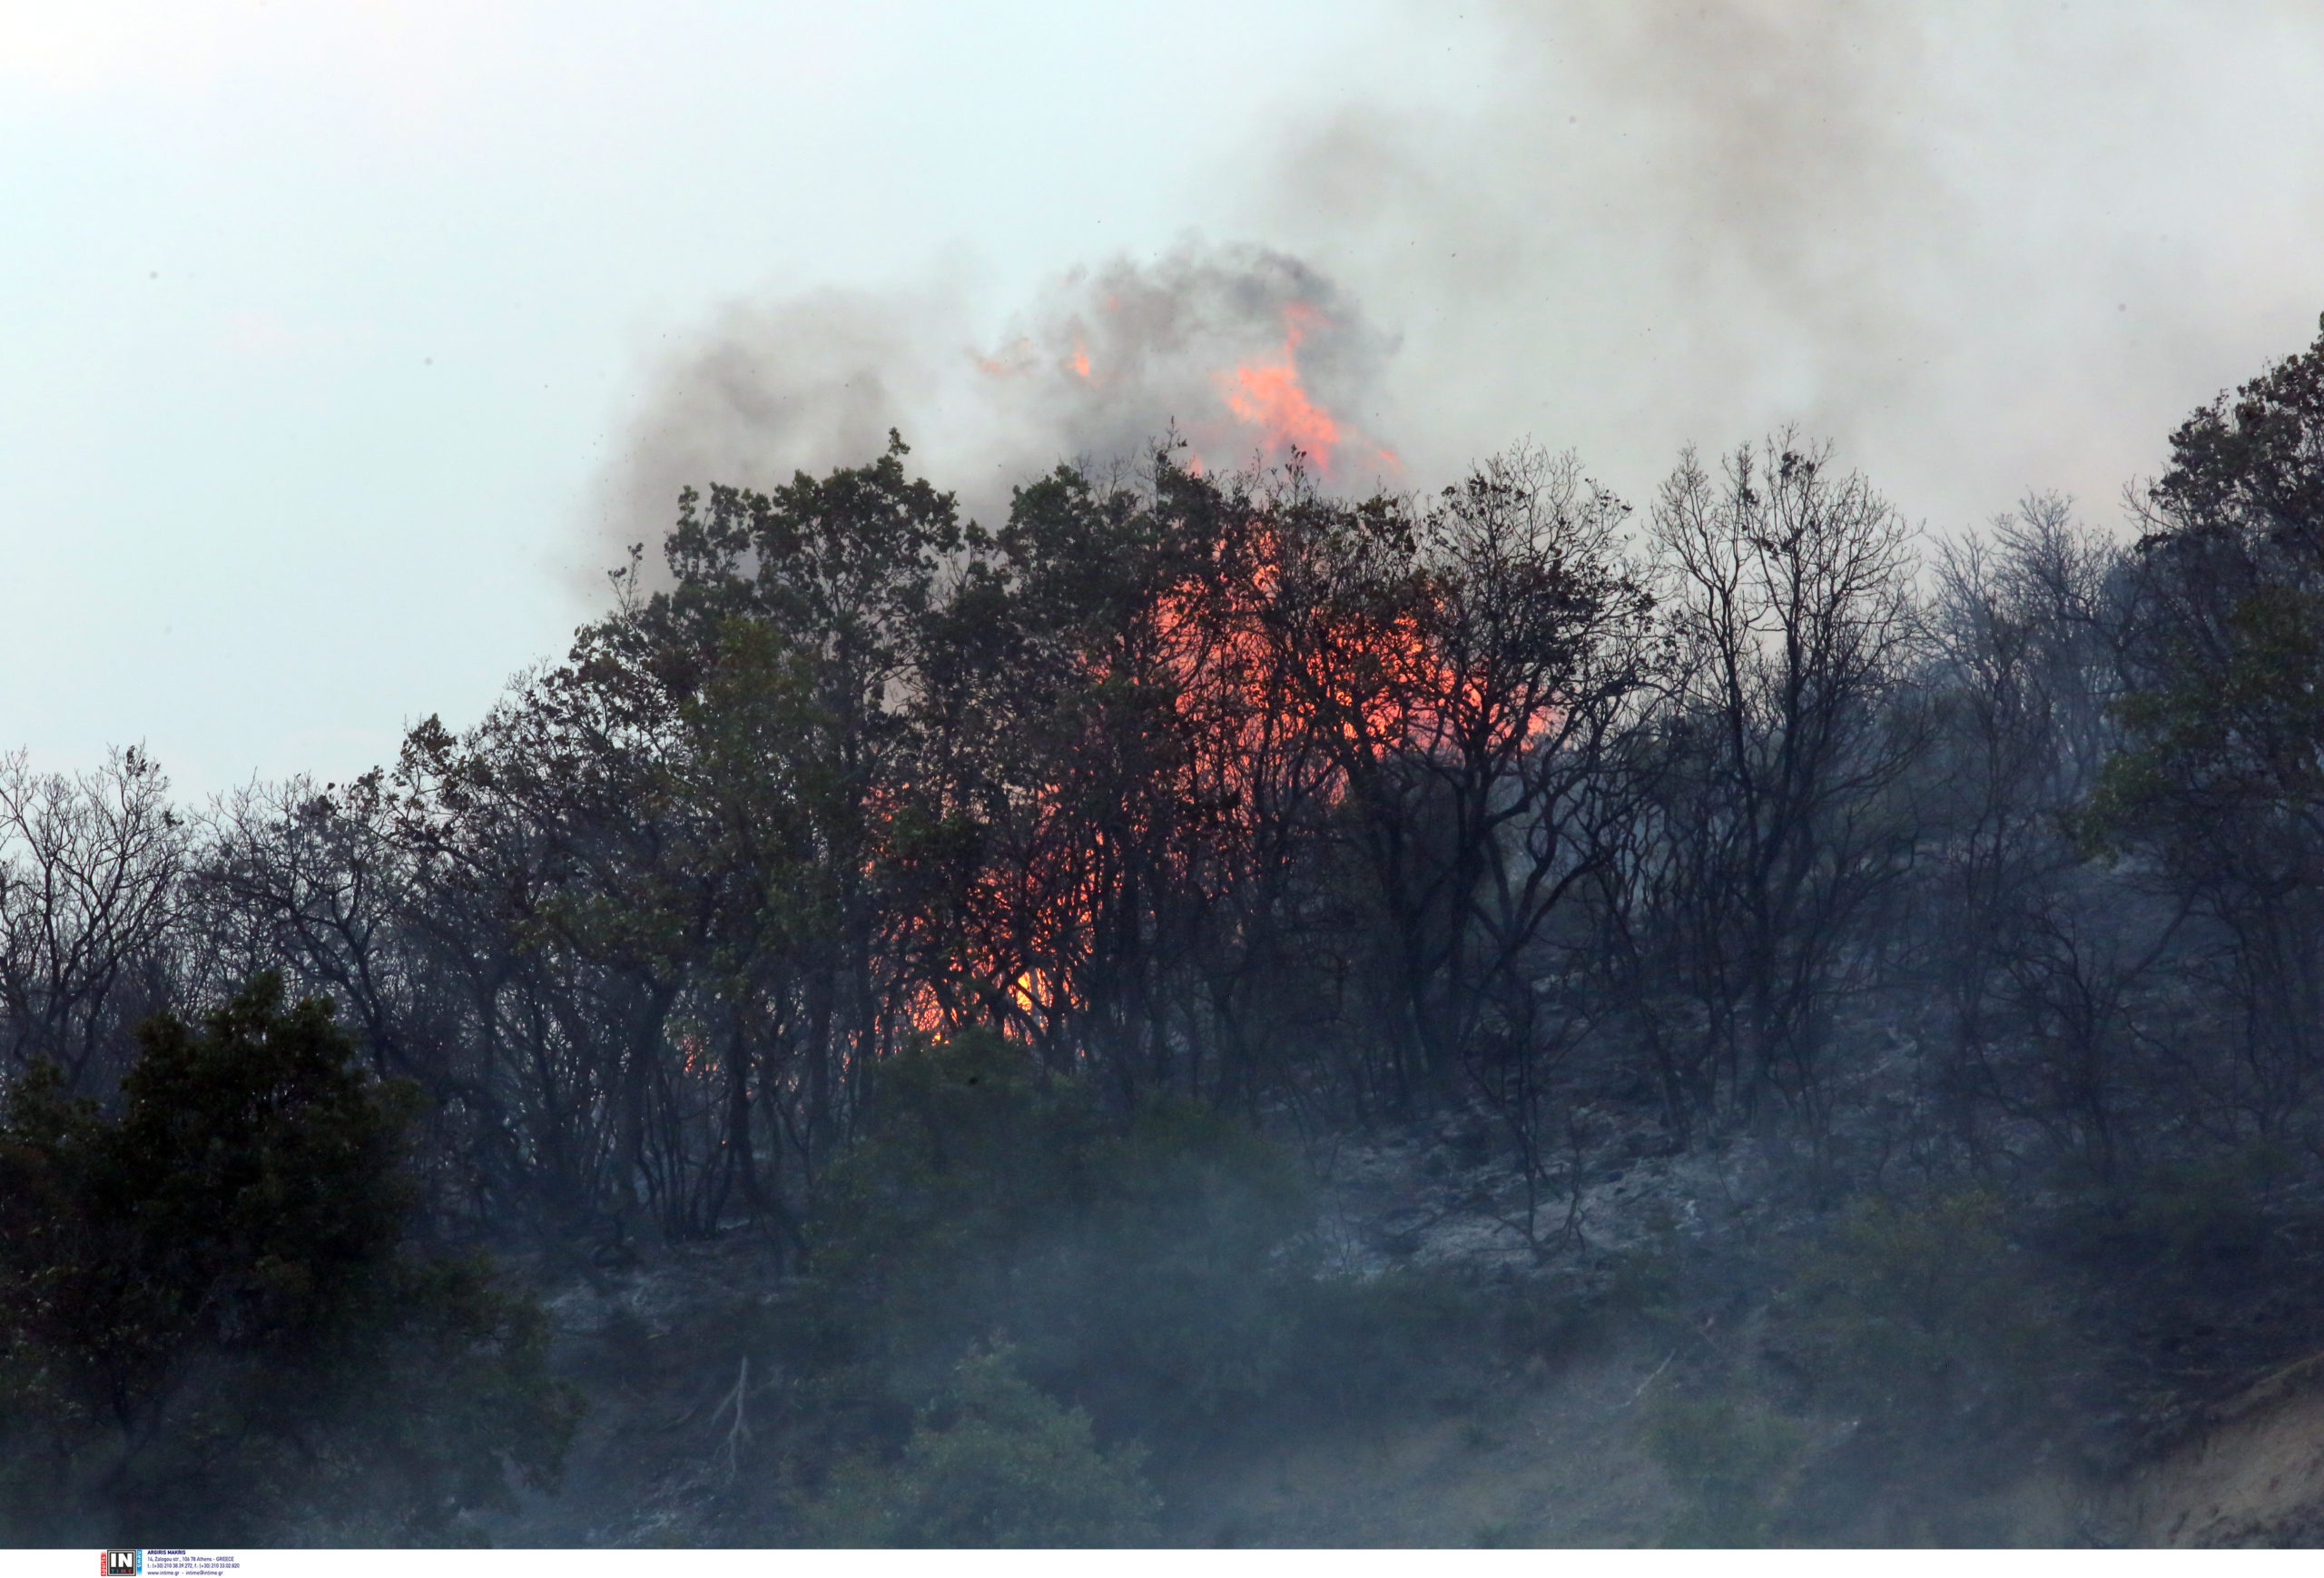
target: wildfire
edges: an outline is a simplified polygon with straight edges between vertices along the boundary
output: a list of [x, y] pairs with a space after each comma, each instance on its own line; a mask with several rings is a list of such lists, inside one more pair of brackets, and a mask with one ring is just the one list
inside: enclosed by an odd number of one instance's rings
[[969, 354], [974, 365], [989, 378], [1009, 379], [1022, 376], [1032, 370], [1037, 364], [1033, 345], [1029, 339], [1020, 336], [990, 356], [970, 350]]
[[1315, 309], [1295, 301], [1285, 309], [1285, 338], [1276, 360], [1246, 362], [1218, 377], [1226, 404], [1238, 420], [1261, 431], [1265, 447], [1270, 449], [1297, 449], [1312, 458], [1319, 472], [1329, 474], [1334, 447], [1340, 441], [1340, 427], [1329, 412], [1315, 402], [1303, 388], [1295, 355], [1308, 327], [1321, 321]]
[[[1391, 759], [1426, 759], [1480, 736], [1531, 740], [1551, 715], [1547, 704], [1508, 704], [1446, 637], [1439, 590], [1421, 578], [1383, 602], [1336, 601], [1315, 591], [1333, 578], [1314, 557], [1329, 550], [1291, 515], [1277, 520], [1260, 505], [1206, 551], [1210, 557], [1076, 656], [1093, 710], [1087, 754], [1068, 754], [1057, 781], [1012, 785], [1006, 839], [955, 910], [921, 917], [921, 957], [945, 961], [933, 976], [898, 983], [894, 1022], [936, 1037], [983, 1023], [1029, 1045], [1067, 1041], [1119, 947], [1121, 894], [1145, 887], [1190, 894], [1236, 883], [1282, 805], [1332, 805]], [[1280, 309], [1281, 340], [1236, 363], [1249, 338], [1220, 356], [1215, 340], [1196, 344], [1191, 366], [1174, 346], [1157, 373], [1106, 319], [1067, 319], [1044, 341], [1039, 363], [1011, 345], [994, 362], [1040, 372], [1079, 401], [1153, 379], [1156, 392], [1185, 392], [1181, 379], [1207, 380], [1226, 410], [1197, 414], [1191, 431], [1214, 461], [1187, 448], [1179, 464], [1199, 478], [1233, 448], [1252, 443], [1274, 463], [1296, 449], [1316, 473], [1400, 464], [1394, 454], [1305, 390], [1299, 357], [1312, 336], [1326, 346], [1336, 324], [1315, 306], [1295, 301]], [[1137, 698], [1143, 712], [1127, 723], [1134, 744], [1157, 743], [1127, 784], [1100, 713], [1116, 695]], [[1110, 808], [1106, 826], [1092, 829], [1086, 810], [1095, 797]], [[1107, 380], [1097, 380], [1088, 334], [1095, 332]]]
[[[1166, 753], [1147, 789], [1119, 799], [1117, 824], [1092, 832], [1082, 814], [1094, 781], [1076, 774], [1024, 786], [1012, 855], [982, 873], [960, 918], [962, 932], [937, 949], [953, 962], [940, 980], [914, 982], [900, 1006], [901, 1021], [924, 1034], [949, 1035], [972, 1023], [990, 1023], [1012, 1039], [1037, 1044], [1068, 1025], [1090, 1000], [1087, 971], [1103, 968], [1126, 857], [1149, 862], [1144, 878], [1189, 893], [1223, 880], [1237, 849], [1259, 834], [1263, 807], [1309, 797], [1327, 804], [1344, 797], [1366, 763], [1461, 749], [1456, 741], [1482, 735], [1531, 743], [1556, 723], [1555, 697], [1511, 697], [1445, 646], [1437, 592], [1424, 585], [1387, 608], [1302, 607], [1290, 589], [1299, 540], [1256, 520], [1245, 538], [1204, 572], [1169, 587], [1082, 663], [1093, 692], [1118, 679], [1168, 699], [1156, 725], [1184, 743], [1183, 753]], [[1087, 764], [1112, 795], [1103, 747]]]

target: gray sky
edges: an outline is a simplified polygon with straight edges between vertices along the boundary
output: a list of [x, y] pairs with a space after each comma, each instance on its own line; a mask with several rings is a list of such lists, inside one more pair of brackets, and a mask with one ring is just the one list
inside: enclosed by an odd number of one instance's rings
[[849, 459], [896, 420], [934, 478], [988, 512], [1022, 468], [1122, 449], [1173, 419], [1209, 462], [1231, 465], [1286, 431], [1322, 434], [1334, 483], [1433, 488], [1471, 457], [1522, 439], [1565, 449], [1641, 503], [1685, 440], [1722, 448], [1789, 419], [1830, 437], [1915, 518], [1958, 530], [2038, 487], [2070, 488], [2102, 524], [2189, 407], [2314, 338], [2324, 287], [2324, 19], [2314, 5], [1685, 4], [1027, 6], [502, 4], [480, 0], [194, 5], [0, 0], [0, 520], [9, 570], [0, 740], [58, 767], [143, 739], [188, 792], [302, 769], [340, 777], [389, 755], [408, 720], [473, 721], [517, 667], [559, 654], [624, 543], [658, 533], [679, 480], [760, 481]]

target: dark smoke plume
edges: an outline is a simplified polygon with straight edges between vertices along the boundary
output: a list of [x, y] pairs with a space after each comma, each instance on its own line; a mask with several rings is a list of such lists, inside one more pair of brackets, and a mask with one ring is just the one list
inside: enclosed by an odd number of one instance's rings
[[1123, 259], [1068, 273], [992, 333], [980, 335], [965, 305], [949, 294], [822, 291], [787, 301], [731, 304], [655, 368], [617, 468], [602, 488], [600, 558], [613, 564], [630, 543], [659, 544], [681, 488], [715, 482], [763, 487], [876, 455], [891, 427], [902, 431], [927, 475], [960, 491], [965, 511], [993, 523], [1006, 513], [1009, 488], [1059, 463], [1134, 466], [1152, 445], [1176, 435], [1181, 462], [1217, 469], [1286, 464], [1296, 448], [1307, 467], [1338, 487], [1395, 486], [1402, 466], [1373, 416], [1392, 341], [1372, 329], [1353, 301], [1317, 270], [1280, 251], [1186, 244], [1152, 264]]
[[1579, 0], [1413, 14], [1413, 34], [1459, 46], [1459, 71], [1401, 99], [1352, 84], [1292, 113], [1222, 187], [1246, 193], [1224, 222], [1267, 246], [1185, 247], [1157, 261], [1119, 260], [1058, 280], [1004, 324], [979, 321], [956, 292], [832, 293], [728, 308], [654, 370], [621, 460], [603, 488], [601, 559], [660, 538], [683, 483], [769, 481], [869, 456], [893, 425], [980, 518], [1004, 512], [1009, 486], [1060, 459], [1128, 460], [1172, 425], [1206, 466], [1280, 460], [1298, 437], [1334, 487], [1433, 487], [1517, 440], [1577, 450], [1600, 478], [1632, 498], [1649, 492], [1684, 443], [1722, 447], [1791, 424], [1824, 437], [1940, 530], [1987, 518], [2031, 489], [2062, 489], [2099, 504], [2161, 462], [2161, 439], [2185, 411], [2309, 330], [2324, 293], [2324, 12], [2300, 5], [2038, 9], [1984, 0], [1918, 9], [1837, 0]]

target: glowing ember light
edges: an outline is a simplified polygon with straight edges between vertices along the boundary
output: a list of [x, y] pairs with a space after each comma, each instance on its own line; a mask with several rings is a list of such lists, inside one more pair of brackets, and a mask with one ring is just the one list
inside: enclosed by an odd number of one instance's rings
[[1277, 360], [1246, 362], [1235, 370], [1231, 380], [1223, 373], [1219, 378], [1225, 402], [1237, 419], [1262, 431], [1265, 446], [1271, 449], [1296, 449], [1312, 458], [1319, 472], [1329, 474], [1334, 447], [1340, 441], [1340, 428], [1329, 412], [1313, 401], [1301, 384], [1295, 354], [1308, 326], [1321, 321], [1314, 309], [1296, 301], [1285, 309], [1285, 335]]
[[1037, 366], [1037, 360], [1032, 342], [1021, 336], [990, 356], [970, 350], [970, 354], [975, 366], [987, 376], [999, 379], [1013, 378], [1029, 373]]
[[1090, 364], [1084, 341], [1078, 334], [1075, 339], [1072, 354], [1068, 362], [1068, 369], [1086, 381], [1091, 377]]
[[[1203, 850], [1211, 839], [1231, 846], [1259, 834], [1263, 805], [1311, 795], [1328, 805], [1348, 793], [1357, 764], [1455, 753], [1479, 738], [1529, 746], [1560, 726], [1562, 702], [1551, 693], [1513, 694], [1446, 649], [1438, 589], [1424, 584], [1389, 607], [1279, 603], [1303, 543], [1264, 519], [1246, 518], [1242, 536], [1205, 571], [1161, 590], [1114, 636], [1077, 658], [1092, 687], [1119, 677], [1165, 702], [1158, 724], [1186, 746], [1153, 780], [1154, 798], [1134, 795], [1119, 803], [1120, 825], [1093, 832], [1081, 818], [1088, 784], [1070, 779], [1025, 784], [1015, 809], [1023, 821], [1005, 856], [978, 876], [958, 934], [945, 934], [927, 916], [922, 954], [948, 960], [939, 978], [911, 983], [898, 1001], [899, 1022], [938, 1038], [985, 1024], [1020, 1045], [1048, 1047], [1090, 1006], [1090, 971], [1106, 969], [1108, 919], [1123, 878], [1122, 844], [1145, 848], [1166, 883], [1198, 888], [1216, 876]], [[1196, 807], [1198, 825], [1179, 819]], [[1104, 747], [1102, 727], [1088, 742]]]

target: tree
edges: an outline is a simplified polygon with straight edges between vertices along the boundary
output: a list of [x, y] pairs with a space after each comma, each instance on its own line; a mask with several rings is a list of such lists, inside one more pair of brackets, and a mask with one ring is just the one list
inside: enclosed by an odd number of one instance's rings
[[[1490, 461], [1414, 519], [1382, 501], [1337, 516], [1312, 510], [1286, 529], [1272, 621], [1285, 649], [1294, 699], [1336, 771], [1342, 817], [1372, 879], [1391, 994], [1390, 1020], [1411, 1083], [1445, 1092], [1464, 1065], [1482, 1059], [1489, 1090], [1524, 1091], [1537, 1043], [1539, 948], [1551, 916], [1590, 872], [1600, 849], [1591, 824], [1606, 786], [1601, 771], [1644, 676], [1651, 599], [1613, 551], [1613, 534], [1627, 507], [1583, 479], [1574, 462], [1522, 451]], [[1512, 1115], [1532, 1105], [1523, 1094], [1502, 1103]]]
[[1161, 1431], [1214, 1419], [1265, 1388], [1282, 1368], [1292, 1336], [1277, 1285], [1310, 1205], [1290, 1159], [1238, 1123], [1174, 1097], [1151, 1096], [1130, 1113], [1109, 1113], [1088, 1080], [1045, 1075], [1028, 1050], [979, 1027], [942, 1043], [911, 1047], [884, 1060], [872, 1082], [865, 1135], [829, 1177], [811, 1235], [814, 1321], [828, 1353], [868, 1359], [906, 1388], [932, 1386], [969, 1344], [997, 1329], [1009, 1332], [1030, 1376], [1109, 1422]]
[[422, 1255], [409, 1241], [406, 1138], [417, 1091], [368, 1076], [322, 1000], [284, 1007], [279, 976], [261, 976], [196, 1029], [166, 1015], [145, 1025], [115, 1113], [68, 1095], [57, 1065], [42, 1063], [11, 1088], [0, 1129], [0, 1380], [6, 1391], [5, 1512], [15, 1541], [234, 1541], [277, 1535], [300, 1524], [380, 1540], [440, 1536], [462, 1510], [506, 1499], [508, 1468], [537, 1483], [553, 1476], [574, 1421], [573, 1402], [545, 1373], [546, 1321], [535, 1305], [497, 1290], [484, 1262]]
[[1824, 1052], [1837, 997], [1865, 978], [1860, 926], [1903, 868], [1913, 841], [1891, 793], [1922, 745], [1917, 718], [1900, 701], [1920, 631], [1910, 591], [1909, 533], [1900, 515], [1859, 475], [1837, 475], [1825, 454], [1785, 436], [1729, 457], [1716, 480], [1689, 453], [1664, 487], [1653, 519], [1674, 657], [1659, 754], [1644, 758], [1657, 785], [1632, 856], [1617, 868], [1618, 958], [1630, 961], [1637, 1001], [1652, 1001], [1657, 974], [1685, 984], [1706, 1026], [1690, 1052], [1664, 1040], [1673, 1105], [1707, 1105], [1724, 1088], [1748, 1111], [1777, 1094], [1823, 1132], [1828, 1113]]
[[1096, 1447], [1088, 1414], [1063, 1407], [1016, 1374], [1008, 1347], [973, 1350], [959, 1363], [944, 1396], [923, 1410], [897, 1463], [885, 1468], [860, 1459], [842, 1465], [825, 1496], [808, 1510], [808, 1533], [814, 1543], [826, 1545], [960, 1548], [1107, 1547], [1148, 1543], [1158, 1503], [1140, 1474], [1142, 1453], [1134, 1445], [1106, 1454]]
[[91, 1089], [120, 1070], [97, 1067], [103, 1049], [121, 1044], [128, 1022], [167, 1001], [172, 982], [151, 978], [167, 968], [164, 942], [180, 905], [188, 832], [167, 801], [167, 781], [149, 755], [135, 748], [112, 753], [103, 766], [80, 776], [34, 774], [21, 752], [0, 757], [0, 1044], [17, 1070], [42, 1060], [54, 1060], [74, 1089]]
[[1258, 984], [1281, 964], [1293, 833], [1309, 832], [1325, 771], [1285, 694], [1281, 665], [1265, 636], [1263, 607], [1287, 519], [1303, 506], [1299, 479], [1199, 476], [1179, 468], [1165, 449], [1138, 486], [1099, 484], [1067, 468], [1018, 491], [994, 568], [1001, 630], [975, 708], [994, 747], [955, 750], [960, 803], [973, 814], [985, 854], [965, 951], [980, 963], [991, 1018], [1022, 1027], [1060, 1068], [1090, 1054], [1125, 1095], [1154, 1087], [1254, 1102], [1265, 1064], [1287, 1060], [1259, 1030]]
[[2103, 1175], [2112, 1168], [2113, 1065], [2124, 1028], [2119, 1010], [2148, 916], [2138, 906], [2087, 903], [2085, 860], [2072, 824], [2113, 742], [2114, 646], [2124, 554], [2110, 538], [2074, 525], [2067, 499], [2038, 495], [1994, 522], [1991, 536], [1943, 545], [1937, 557], [1932, 627], [1935, 743], [1919, 784], [1929, 905], [1927, 950], [1935, 985], [1953, 1011], [1952, 1033], [1933, 1058], [1935, 1092], [1956, 1140], [1979, 1147], [1975, 1115], [1988, 1105], [2049, 1128]]
[[2236, 1058], [2203, 1060], [2212, 1091], [2265, 1131], [2277, 1128], [2312, 1098], [2324, 1040], [2324, 334], [2312, 346], [2194, 413], [2171, 438], [2172, 465], [2139, 503], [2143, 523], [2122, 649], [2129, 690], [2120, 707], [2126, 745], [2109, 762], [2084, 824], [2100, 845], [2148, 856], [2169, 888], [2207, 922], [2241, 1020]]
[[716, 659], [732, 657], [736, 620], [763, 628], [754, 663], [761, 676], [782, 677], [773, 695], [787, 729], [762, 735], [766, 767], [795, 789], [786, 814], [801, 827], [806, 861], [786, 876], [788, 967], [799, 983], [804, 1109], [798, 1129], [809, 1153], [826, 1138], [843, 1138], [857, 1082], [893, 1038], [896, 992], [884, 972], [878, 873], [882, 817], [897, 798], [913, 731], [910, 707], [942, 562], [966, 543], [952, 497], [905, 474], [903, 440], [891, 430], [888, 450], [873, 462], [818, 479], [803, 473], [771, 495], [714, 487], [704, 509], [689, 491], [666, 550], [679, 587], [645, 606], [635, 622], [655, 675], [675, 697], [698, 696]]

